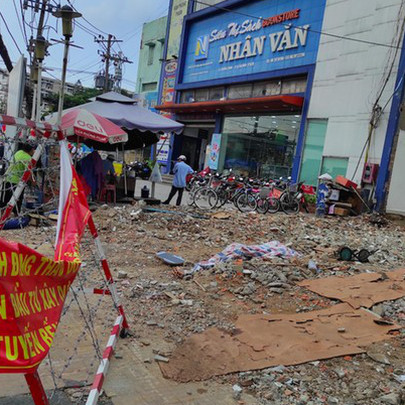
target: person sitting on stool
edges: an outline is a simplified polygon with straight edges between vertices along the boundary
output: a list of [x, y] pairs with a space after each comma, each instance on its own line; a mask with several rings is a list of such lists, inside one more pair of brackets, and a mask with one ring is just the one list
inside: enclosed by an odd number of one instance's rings
[[176, 203], [177, 206], [180, 206], [184, 189], [186, 186], [186, 179], [187, 175], [194, 172], [192, 168], [184, 162], [188, 159], [183, 155], [180, 155], [178, 158], [173, 170], [174, 174], [173, 184], [169, 195], [166, 201], [163, 202], [163, 204], [169, 204], [172, 199], [178, 191], [178, 195]]

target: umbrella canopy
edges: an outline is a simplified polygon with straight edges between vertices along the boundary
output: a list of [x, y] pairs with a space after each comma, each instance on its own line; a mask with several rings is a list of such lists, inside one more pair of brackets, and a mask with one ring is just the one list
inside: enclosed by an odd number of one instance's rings
[[116, 124], [129, 130], [149, 131], [154, 133], [165, 132], [174, 132], [178, 134], [183, 131], [184, 125], [147, 109], [137, 105], [137, 101], [114, 92], [110, 92], [96, 97], [94, 101], [83, 105], [81, 107], [98, 114], [109, 119]]
[[[79, 108], [95, 113], [109, 120], [125, 130], [128, 135], [128, 141], [124, 145], [126, 150], [136, 149], [151, 145], [159, 141], [159, 133], [166, 133], [173, 132], [178, 134], [183, 131], [184, 125], [168, 118], [137, 105], [137, 101], [115, 92], [109, 92], [96, 97], [90, 102], [64, 111], [66, 114], [74, 109]], [[101, 145], [91, 141], [86, 141], [86, 143], [98, 149], [107, 150], [115, 150], [114, 146], [108, 143]]]
[[124, 143], [128, 141], [128, 134], [122, 129], [120, 127], [109, 120], [99, 115], [82, 108], [74, 108], [62, 116], [61, 126], [69, 140], [77, 140], [78, 137], [87, 140], [113, 145], [120, 143]]

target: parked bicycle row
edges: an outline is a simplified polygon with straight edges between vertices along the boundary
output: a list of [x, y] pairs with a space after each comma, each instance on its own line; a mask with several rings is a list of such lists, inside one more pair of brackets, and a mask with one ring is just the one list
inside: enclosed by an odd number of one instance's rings
[[271, 213], [275, 213], [281, 210], [287, 214], [294, 213], [298, 213], [302, 207], [306, 209], [304, 194], [304, 182], [292, 183], [291, 178], [285, 179], [281, 178], [276, 180], [268, 179], [260, 179], [246, 178], [238, 176], [230, 170], [223, 173], [212, 173], [208, 168], [200, 172], [188, 176], [186, 189], [189, 191], [189, 205], [194, 205], [201, 209], [213, 209], [222, 207], [228, 204], [233, 204], [242, 212], [247, 212], [256, 211], [262, 214]]

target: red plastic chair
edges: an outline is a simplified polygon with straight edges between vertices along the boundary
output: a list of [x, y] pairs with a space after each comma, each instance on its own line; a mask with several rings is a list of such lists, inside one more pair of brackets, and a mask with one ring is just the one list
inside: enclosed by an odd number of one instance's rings
[[[105, 200], [106, 203], [111, 202], [116, 203], [116, 186], [113, 184], [106, 184], [101, 190], [100, 192], [99, 199], [101, 201]], [[109, 201], [109, 197], [112, 197], [112, 201]]]

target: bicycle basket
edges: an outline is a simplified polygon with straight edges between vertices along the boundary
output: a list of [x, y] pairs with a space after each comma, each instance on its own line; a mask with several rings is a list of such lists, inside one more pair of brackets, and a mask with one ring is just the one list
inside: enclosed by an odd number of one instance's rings
[[296, 193], [298, 190], [298, 184], [293, 184], [289, 186], [289, 191], [292, 193]]

